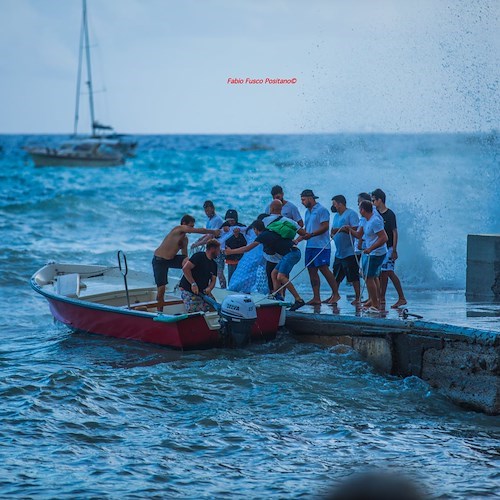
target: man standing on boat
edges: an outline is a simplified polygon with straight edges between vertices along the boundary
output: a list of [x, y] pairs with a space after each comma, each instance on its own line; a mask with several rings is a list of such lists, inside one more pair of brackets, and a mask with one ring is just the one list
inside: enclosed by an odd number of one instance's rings
[[155, 251], [152, 261], [153, 270], [157, 291], [158, 311], [163, 311], [165, 289], [168, 282], [168, 272], [169, 268], [174, 268], [181, 269], [188, 254], [188, 239], [187, 234], [211, 234], [217, 237], [220, 235], [220, 230], [214, 229], [194, 228], [195, 220], [191, 215], [184, 215], [181, 220], [180, 224], [172, 229]]
[[391, 280], [398, 294], [398, 299], [396, 303], [391, 306], [391, 308], [397, 308], [407, 304], [402, 287], [401, 283], [395, 272], [395, 262], [398, 257], [397, 249], [398, 237], [398, 233], [395, 213], [385, 205], [386, 195], [381, 189], [377, 189], [372, 192], [372, 202], [383, 219], [384, 223], [384, 228], [388, 236], [387, 247], [388, 249], [386, 257], [382, 265], [380, 279], [381, 296], [380, 298], [382, 305], [385, 305], [385, 296], [389, 278]]
[[316, 202], [317, 197], [311, 189], [307, 189], [301, 192], [301, 202], [306, 207], [305, 220], [305, 225], [306, 235], [299, 238], [307, 241], [305, 253], [305, 260], [308, 270], [313, 293], [313, 297], [307, 304], [316, 306], [321, 304], [320, 291], [320, 283], [319, 272], [321, 272], [327, 281], [331, 289], [331, 296], [325, 302], [334, 306], [340, 298], [338, 291], [338, 286], [334, 276], [329, 267], [331, 256], [331, 240], [329, 234], [329, 227], [330, 215], [327, 209], [320, 204]]
[[[289, 201], [284, 199], [284, 195], [283, 188], [278, 185], [274, 185], [271, 190], [271, 195], [273, 198], [273, 200], [279, 200], [281, 203], [281, 215], [290, 219], [298, 223], [301, 228], [304, 226], [304, 222], [296, 205]], [[271, 214], [272, 202], [265, 208], [265, 213]]]
[[206, 250], [203, 252], [197, 252], [188, 260], [186, 260], [183, 266], [183, 276], [179, 284], [181, 292], [181, 297], [188, 313], [197, 312], [201, 311], [206, 312], [210, 310], [210, 306], [200, 297], [200, 292], [211, 297], [211, 293], [216, 284], [217, 272], [217, 268], [216, 259], [220, 252], [220, 243], [215, 239], [210, 239], [206, 245]]
[[[220, 229], [224, 223], [222, 217], [216, 214], [214, 203], [210, 200], [206, 200], [203, 205], [204, 210], [207, 217], [206, 228], [209, 229]], [[225, 289], [227, 285], [224, 273], [225, 263], [225, 257], [221, 251], [216, 260], [218, 268], [217, 276], [219, 280], [220, 288]], [[206, 244], [213, 236], [209, 234], [203, 236], [191, 245], [191, 249], [196, 248]]]

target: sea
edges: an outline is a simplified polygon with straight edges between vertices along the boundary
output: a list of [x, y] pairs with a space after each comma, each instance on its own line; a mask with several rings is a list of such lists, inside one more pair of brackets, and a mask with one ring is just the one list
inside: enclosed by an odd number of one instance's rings
[[[157, 346], [76, 333], [53, 321], [46, 302], [29, 287], [29, 278], [49, 261], [116, 265], [116, 250], [125, 251], [130, 268], [150, 272], [152, 251], [186, 212], [194, 216], [199, 227], [206, 223], [202, 203], [211, 198], [222, 217], [227, 209], [237, 209], [242, 222], [251, 223], [270, 201], [270, 187], [280, 183], [287, 199], [300, 206], [300, 191], [311, 188], [329, 210], [332, 196], [343, 193], [350, 207], [355, 207], [357, 193], [381, 188], [387, 193], [387, 205], [396, 212], [400, 239], [397, 271], [408, 294], [464, 293], [467, 234], [500, 232], [500, 135], [495, 132], [476, 134], [206, 135], [137, 136], [137, 154], [122, 166], [107, 168], [35, 167], [22, 147], [35, 144], [58, 145], [65, 136], [0, 135], [0, 498], [325, 498], [350, 478], [367, 471], [403, 475], [433, 498], [497, 498], [500, 491], [500, 418], [460, 408], [416, 377], [398, 378], [377, 372], [354, 352], [299, 342], [283, 330], [274, 341], [237, 350], [174, 351]], [[310, 291], [306, 272], [295, 283], [306, 298]]]

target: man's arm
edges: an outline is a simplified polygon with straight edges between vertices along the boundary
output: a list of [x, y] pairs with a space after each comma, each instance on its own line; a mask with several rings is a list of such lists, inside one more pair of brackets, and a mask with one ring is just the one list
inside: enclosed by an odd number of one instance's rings
[[398, 256], [397, 249], [398, 237], [398, 233], [397, 228], [394, 228], [393, 231], [393, 243], [392, 260], [397, 260]]
[[217, 279], [215, 275], [212, 275], [209, 285], [204, 291], [205, 294], [207, 295], [211, 295], [211, 293], [216, 283], [216, 279]]
[[206, 244], [213, 236], [210, 234], [206, 235], [204, 235], [191, 245], [191, 248], [194, 248], [199, 247]]
[[306, 240], [309, 240], [310, 238], [318, 236], [328, 231], [329, 225], [329, 221], [325, 221], [320, 223], [320, 227], [316, 230], [311, 233], [307, 233], [303, 236], [296, 241]]
[[364, 250], [364, 253], [368, 254], [372, 252], [374, 250], [380, 247], [386, 243], [388, 239], [388, 237], [384, 229], [382, 229], [382, 230], [376, 233], [378, 237], [374, 244]]
[[182, 225], [178, 227], [180, 227], [182, 232], [187, 233], [204, 234], [208, 234], [213, 235], [217, 237], [220, 235], [220, 229], [195, 228], [190, 226], [184, 225]]
[[240, 247], [236, 249], [231, 249], [226, 247], [225, 252], [226, 255], [230, 255], [246, 253], [247, 252], [258, 246], [260, 243], [256, 241], [253, 242], [243, 247]]
[[344, 227], [340, 229], [344, 229], [345, 227], [346, 232], [350, 233], [352, 236], [360, 240], [363, 236], [364, 235], [364, 231], [363, 227], [358, 227], [357, 231], [355, 228], [348, 226], [344, 226]]
[[192, 270], [195, 266], [189, 259], [184, 265], [182, 269], [183, 273], [187, 280], [191, 285], [191, 292], [197, 295], [199, 292], [198, 286], [195, 281], [192, 275]]

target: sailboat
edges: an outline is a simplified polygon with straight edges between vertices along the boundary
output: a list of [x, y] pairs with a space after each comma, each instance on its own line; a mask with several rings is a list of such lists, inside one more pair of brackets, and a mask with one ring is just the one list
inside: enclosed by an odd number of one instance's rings
[[[59, 147], [45, 146], [29, 146], [24, 148], [31, 156], [36, 166], [115, 166], [124, 164], [126, 157], [133, 155], [137, 143], [126, 140], [124, 136], [113, 132], [113, 127], [101, 123], [95, 118], [94, 99], [94, 94], [91, 65], [91, 58], [86, 0], [82, 0], [82, 21], [80, 34], [79, 55], [73, 139], [62, 143]], [[88, 88], [90, 116], [91, 122], [91, 137], [78, 136], [78, 129], [83, 61], [84, 53], [87, 76], [86, 84]]]

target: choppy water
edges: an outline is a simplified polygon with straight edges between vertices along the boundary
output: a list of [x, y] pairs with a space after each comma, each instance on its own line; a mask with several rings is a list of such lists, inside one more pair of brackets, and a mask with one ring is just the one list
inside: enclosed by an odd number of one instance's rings
[[[309, 497], [317, 495], [356, 471], [371, 467], [405, 471], [441, 498], [470, 498], [495, 495], [499, 485], [499, 419], [459, 409], [416, 378], [398, 379], [378, 374], [353, 353], [327, 350], [282, 336], [274, 342], [241, 351], [217, 350], [179, 354], [153, 346], [75, 334], [53, 323], [46, 304], [26, 285], [30, 275], [48, 260], [75, 261], [114, 265], [117, 247], [126, 250], [130, 267], [149, 270], [151, 251], [183, 213], [190, 212], [203, 222], [202, 200], [212, 197], [221, 212], [237, 207], [246, 222], [262, 211], [271, 185], [282, 183], [289, 199], [296, 202], [303, 187], [313, 188], [327, 206], [332, 194], [344, 193], [352, 205], [357, 192], [382, 187], [389, 195], [388, 203], [399, 215], [401, 238], [401, 273], [407, 286], [422, 289], [464, 287], [465, 234], [498, 232], [499, 140], [497, 135], [350, 136], [203, 137], [140, 137], [138, 156], [123, 167], [107, 169], [34, 168], [19, 147], [38, 138], [0, 135], [0, 430], [0, 497], [116, 498], [121, 497]], [[269, 151], [239, 151], [253, 142], [274, 147]]]

